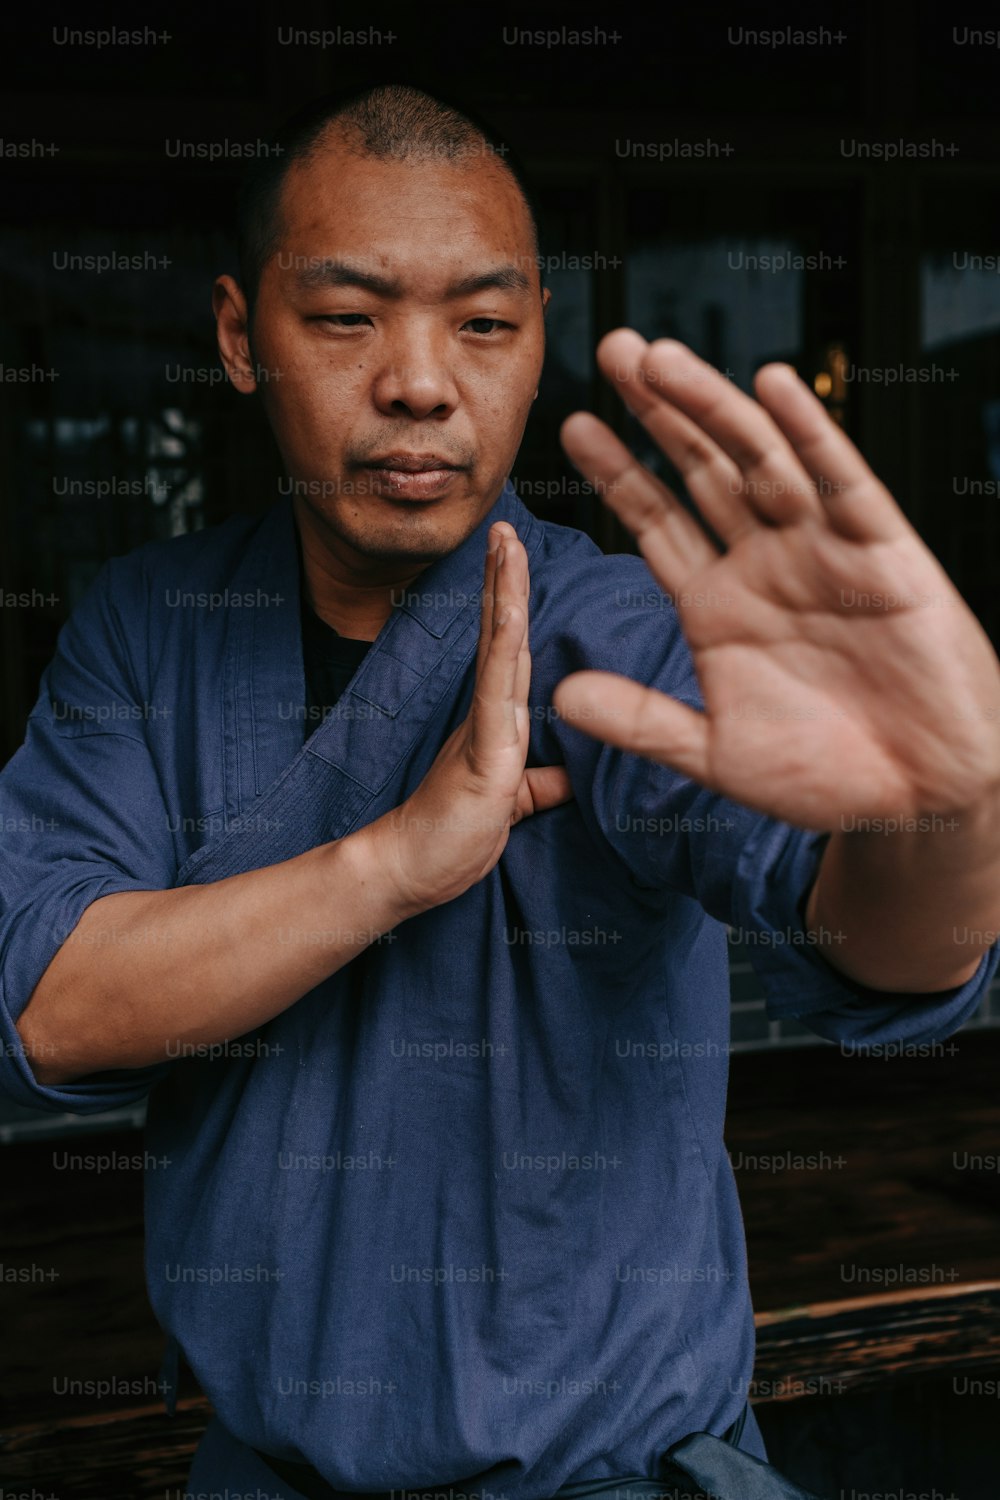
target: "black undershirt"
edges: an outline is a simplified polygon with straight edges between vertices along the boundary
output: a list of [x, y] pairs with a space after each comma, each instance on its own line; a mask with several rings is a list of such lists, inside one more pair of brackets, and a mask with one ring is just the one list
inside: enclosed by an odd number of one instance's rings
[[371, 642], [342, 636], [316, 614], [307, 602], [303, 588], [301, 599], [302, 637], [307, 712], [306, 723], [307, 736], [337, 703], [370, 647]]

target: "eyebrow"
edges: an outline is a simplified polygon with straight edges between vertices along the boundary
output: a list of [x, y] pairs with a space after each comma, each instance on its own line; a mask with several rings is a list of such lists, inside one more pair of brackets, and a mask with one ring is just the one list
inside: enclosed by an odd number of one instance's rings
[[[303, 291], [327, 289], [333, 287], [354, 287], [381, 296], [390, 298], [402, 295], [402, 287], [399, 281], [363, 269], [347, 261], [332, 258], [320, 260], [295, 272], [295, 284]], [[527, 275], [514, 264], [506, 264], [464, 277], [450, 284], [445, 293], [445, 299], [454, 299], [493, 289], [531, 292], [531, 284]]]

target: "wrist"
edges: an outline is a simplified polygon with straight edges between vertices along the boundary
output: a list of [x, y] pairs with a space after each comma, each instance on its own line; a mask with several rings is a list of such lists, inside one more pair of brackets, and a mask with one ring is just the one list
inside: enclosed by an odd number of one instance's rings
[[428, 909], [433, 903], [422, 896], [417, 878], [416, 865], [406, 832], [405, 817], [401, 808], [397, 808], [342, 840], [335, 846], [345, 852], [347, 866], [347, 878], [358, 893], [371, 917], [371, 924], [386, 932], [399, 923]]

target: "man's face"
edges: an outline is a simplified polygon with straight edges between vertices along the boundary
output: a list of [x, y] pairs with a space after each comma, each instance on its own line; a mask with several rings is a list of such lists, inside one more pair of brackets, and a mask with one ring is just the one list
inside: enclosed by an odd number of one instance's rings
[[528, 216], [520, 193], [494, 158], [470, 155], [461, 162], [381, 160], [327, 148], [289, 171], [282, 191], [280, 248], [264, 267], [251, 332], [252, 357], [263, 372], [261, 397], [295, 489], [297, 514], [320, 528], [341, 561], [365, 571], [374, 563], [425, 563], [458, 547], [492, 507], [513, 464], [540, 376], [544, 349], [543, 303]]

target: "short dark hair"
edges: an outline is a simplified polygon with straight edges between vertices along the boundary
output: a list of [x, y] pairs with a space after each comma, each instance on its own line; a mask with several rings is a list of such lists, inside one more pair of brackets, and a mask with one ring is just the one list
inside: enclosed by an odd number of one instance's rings
[[316, 99], [285, 120], [271, 136], [266, 149], [253, 161], [241, 185], [237, 208], [237, 241], [240, 283], [252, 315], [264, 266], [276, 250], [280, 233], [279, 206], [284, 179], [293, 162], [307, 160], [323, 147], [325, 137], [336, 125], [343, 133], [343, 147], [351, 153], [379, 158], [421, 161], [435, 158], [455, 162], [487, 153], [512, 177], [526, 205], [536, 264], [541, 268], [540, 243], [534, 197], [524, 170], [510, 146], [500, 141], [491, 128], [465, 107], [461, 109], [405, 84], [382, 84], [359, 91], [336, 91]]

